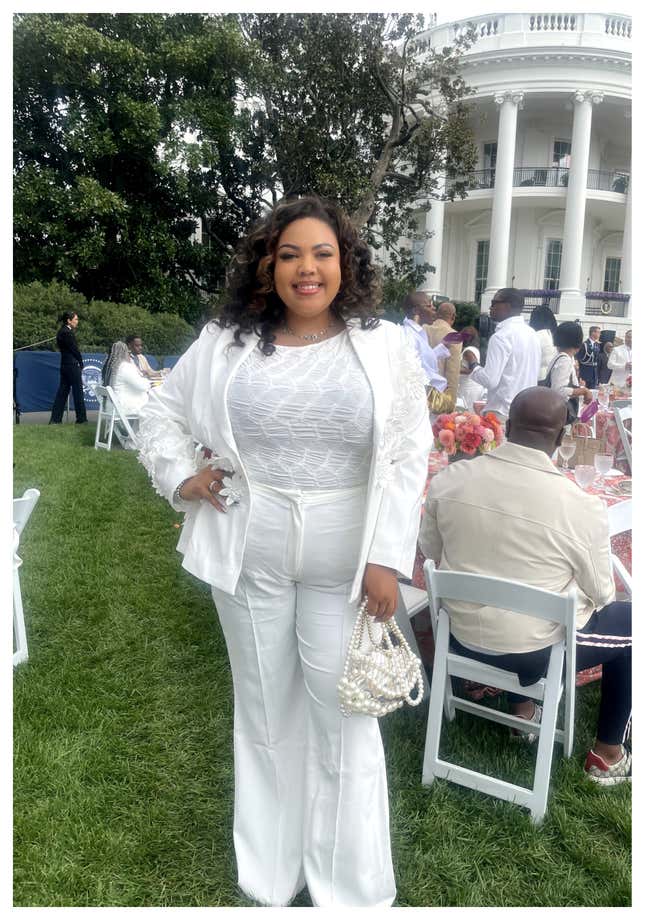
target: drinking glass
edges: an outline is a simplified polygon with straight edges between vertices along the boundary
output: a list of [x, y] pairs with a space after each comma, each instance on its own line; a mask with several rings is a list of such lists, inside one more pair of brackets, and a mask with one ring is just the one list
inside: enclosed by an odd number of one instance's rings
[[581, 489], [585, 490], [596, 479], [596, 471], [594, 466], [586, 465], [576, 465], [574, 469], [574, 474], [575, 480]]
[[606, 411], [609, 406], [610, 397], [609, 384], [600, 384], [598, 388], [598, 403], [600, 408]]
[[600, 484], [603, 484], [605, 475], [609, 472], [612, 467], [613, 461], [613, 454], [609, 453], [597, 453], [594, 457], [594, 467], [600, 478]]
[[562, 441], [558, 448], [561, 457], [563, 461], [563, 469], [569, 470], [568, 460], [572, 458], [575, 453], [576, 449], [575, 441], [571, 438], [565, 437]]

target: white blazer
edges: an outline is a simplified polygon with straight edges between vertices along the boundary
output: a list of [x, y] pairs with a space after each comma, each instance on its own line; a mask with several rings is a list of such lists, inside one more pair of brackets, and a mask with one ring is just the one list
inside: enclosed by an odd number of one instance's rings
[[[162, 387], [153, 391], [141, 413], [139, 431], [141, 446], [139, 458], [151, 476], [154, 488], [177, 510], [187, 512], [177, 549], [184, 555], [182, 566], [201, 580], [233, 594], [240, 576], [254, 493], [234, 440], [227, 404], [228, 387], [240, 365], [259, 341], [255, 334], [242, 335], [243, 348], [233, 344], [233, 331], [210, 323], [174, 367]], [[365, 566], [368, 562], [394, 568], [405, 577], [411, 577], [414, 562], [422, 496], [427, 474], [427, 460], [432, 441], [421, 365], [399, 326], [383, 321], [374, 330], [362, 330], [358, 320], [348, 322], [349, 337], [372, 388], [374, 408], [372, 457], [369, 477], [367, 503], [359, 561], [350, 596], [351, 604], [359, 598]], [[173, 493], [179, 483], [205, 466], [200, 446], [206, 446], [235, 472], [231, 482], [241, 499], [223, 515], [207, 502], [173, 502]]]
[[150, 381], [143, 377], [132, 363], [124, 361], [118, 365], [111, 384], [120, 407], [125, 414], [138, 414], [147, 401], [149, 391], [151, 387]]

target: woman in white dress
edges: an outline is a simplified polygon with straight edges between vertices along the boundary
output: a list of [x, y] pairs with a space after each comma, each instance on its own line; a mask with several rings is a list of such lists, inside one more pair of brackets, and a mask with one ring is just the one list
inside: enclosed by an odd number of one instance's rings
[[474, 402], [485, 400], [487, 389], [482, 385], [472, 380], [468, 367], [468, 363], [476, 360], [479, 364], [480, 358], [480, 350], [472, 344], [463, 348], [457, 395], [458, 400], [468, 411], [474, 412]]
[[585, 403], [591, 402], [593, 393], [587, 387], [579, 385], [574, 362], [574, 356], [581, 346], [583, 339], [582, 328], [579, 323], [567, 321], [559, 324], [554, 337], [557, 353], [550, 363], [547, 369], [545, 385], [557, 391], [566, 399], [577, 398], [582, 397]]
[[229, 299], [217, 321], [208, 325], [144, 408], [140, 426], [141, 458], [159, 492], [186, 515], [178, 547], [186, 569], [210, 584], [231, 662], [235, 700], [234, 733], [235, 790], [234, 837], [239, 886], [254, 900], [267, 905], [287, 905], [306, 884], [315, 907], [390, 906], [396, 896], [389, 837], [388, 798], [383, 751], [377, 719], [363, 715], [341, 716], [337, 689], [359, 602], [366, 596], [368, 613], [382, 621], [393, 616], [397, 603], [397, 574], [410, 577], [414, 561], [421, 502], [432, 438], [420, 363], [399, 326], [375, 319], [378, 291], [370, 253], [345, 214], [332, 203], [311, 197], [279, 203], [241, 242], [229, 273]]
[[536, 332], [540, 342], [541, 352], [541, 364], [538, 379], [540, 382], [545, 380], [549, 365], [556, 355], [556, 348], [554, 344], [554, 338], [557, 328], [557, 322], [553, 313], [547, 305], [536, 306], [530, 315], [529, 324]]
[[128, 348], [125, 342], [118, 341], [113, 344], [107, 360], [102, 370], [103, 384], [113, 389], [121, 410], [127, 415], [138, 415], [148, 399], [151, 383], [139, 372], [130, 359]]

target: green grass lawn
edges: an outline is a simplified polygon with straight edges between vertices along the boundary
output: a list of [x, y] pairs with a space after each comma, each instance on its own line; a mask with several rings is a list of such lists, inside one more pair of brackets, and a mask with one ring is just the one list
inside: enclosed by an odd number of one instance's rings
[[[14, 426], [14, 496], [35, 485], [42, 492], [21, 544], [21, 578], [30, 656], [14, 675], [14, 902], [16, 906], [251, 906], [237, 889], [232, 841], [233, 772], [232, 757], [232, 688], [224, 642], [207, 587], [182, 570], [175, 548], [180, 518], [152, 489], [134, 453], [93, 451], [94, 426]], [[579, 689], [574, 758], [564, 762], [556, 745], [548, 813], [542, 827], [534, 828], [525, 810], [439, 780], [429, 789], [420, 783], [427, 706], [392, 714], [382, 721], [389, 777], [392, 840], [399, 906], [625, 906], [630, 904], [631, 788], [601, 791], [583, 777], [582, 762], [593, 736], [599, 686]], [[512, 781], [526, 782], [535, 753], [510, 742], [504, 728], [459, 713], [443, 736], [442, 747], [460, 763], [493, 769]], [[305, 894], [296, 904], [310, 904]]]

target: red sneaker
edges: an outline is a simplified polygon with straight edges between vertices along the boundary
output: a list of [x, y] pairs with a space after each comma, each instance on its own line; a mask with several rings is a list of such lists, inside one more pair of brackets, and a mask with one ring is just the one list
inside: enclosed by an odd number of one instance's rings
[[621, 744], [623, 754], [620, 760], [613, 764], [607, 764], [603, 758], [591, 749], [587, 756], [584, 769], [589, 779], [603, 786], [610, 786], [625, 782], [631, 782], [632, 770], [632, 754]]

